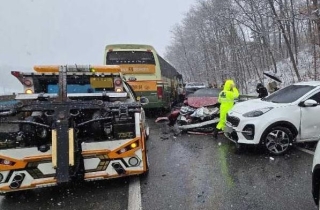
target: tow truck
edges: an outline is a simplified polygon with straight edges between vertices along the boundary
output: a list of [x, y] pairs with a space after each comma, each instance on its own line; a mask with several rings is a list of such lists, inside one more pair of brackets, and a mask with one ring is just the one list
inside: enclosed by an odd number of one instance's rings
[[26, 72], [12, 71], [11, 74], [17, 78], [23, 86], [24, 92], [16, 95], [12, 103], [3, 103], [0, 107], [0, 194], [7, 194], [13, 192], [82, 181], [90, 181], [116, 178], [125, 176], [146, 174], [149, 170], [147, 158], [146, 141], [149, 135], [149, 130], [142, 105], [147, 104], [149, 99], [142, 97], [138, 100], [123, 76], [119, 66], [65, 65], [34, 66], [34, 72]]

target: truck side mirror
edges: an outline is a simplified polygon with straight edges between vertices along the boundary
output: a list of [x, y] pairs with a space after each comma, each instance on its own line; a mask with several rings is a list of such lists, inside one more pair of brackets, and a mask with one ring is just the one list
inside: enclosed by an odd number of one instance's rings
[[147, 105], [149, 103], [149, 99], [145, 97], [140, 97], [140, 100], [139, 100], [142, 105]]

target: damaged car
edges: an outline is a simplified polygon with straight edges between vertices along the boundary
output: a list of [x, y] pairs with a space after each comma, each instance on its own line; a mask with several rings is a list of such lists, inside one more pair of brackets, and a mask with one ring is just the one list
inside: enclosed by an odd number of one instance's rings
[[219, 108], [218, 97], [221, 90], [216, 88], [203, 88], [205, 89], [200, 89], [189, 95], [185, 101], [183, 106], [179, 108], [174, 110], [170, 113], [168, 117], [161, 117], [156, 120], [156, 122], [165, 121], [163, 120], [169, 121], [169, 126], [173, 126], [177, 125], [177, 128], [182, 131], [194, 132], [207, 133], [213, 132], [214, 129], [219, 121]]

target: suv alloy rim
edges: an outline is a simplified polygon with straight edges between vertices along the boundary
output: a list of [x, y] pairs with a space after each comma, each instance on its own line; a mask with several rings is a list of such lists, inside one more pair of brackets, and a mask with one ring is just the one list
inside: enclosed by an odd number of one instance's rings
[[266, 146], [269, 151], [275, 154], [279, 154], [287, 150], [290, 144], [290, 139], [287, 133], [281, 130], [274, 130], [268, 134], [266, 138]]

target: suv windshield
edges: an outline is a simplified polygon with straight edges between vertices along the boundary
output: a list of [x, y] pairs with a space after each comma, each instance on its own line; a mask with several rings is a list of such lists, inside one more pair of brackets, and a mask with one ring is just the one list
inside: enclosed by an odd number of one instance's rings
[[273, 94], [267, 97], [261, 100], [268, 101], [275, 103], [291, 103], [295, 101], [303, 96], [310, 91], [315, 88], [314, 86], [304, 85], [291, 85], [279, 90]]

